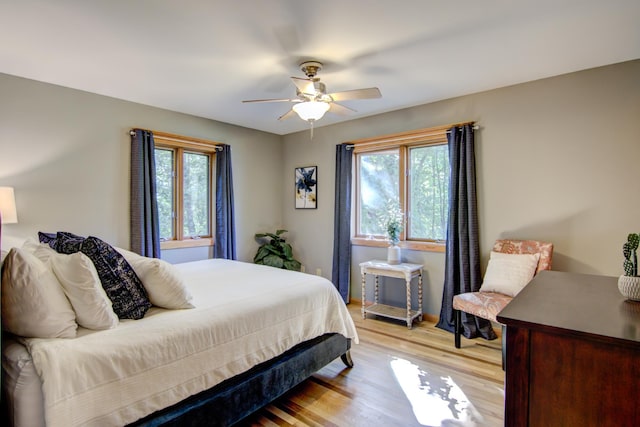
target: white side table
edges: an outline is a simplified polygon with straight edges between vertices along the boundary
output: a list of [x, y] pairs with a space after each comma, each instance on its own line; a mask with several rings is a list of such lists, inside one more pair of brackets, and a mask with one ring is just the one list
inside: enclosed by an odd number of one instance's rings
[[[374, 260], [360, 263], [362, 282], [362, 313], [363, 319], [366, 319], [366, 314], [369, 313], [399, 320], [406, 320], [408, 329], [411, 329], [414, 318], [422, 322], [422, 265], [406, 263], [392, 265], [384, 261]], [[404, 278], [406, 285], [406, 308], [392, 306], [379, 303], [379, 276], [398, 278]], [[367, 307], [365, 304], [366, 298], [366, 274], [374, 275], [375, 288], [374, 291], [374, 304]], [[418, 277], [418, 306], [417, 310], [411, 310], [411, 283], [412, 279]]]

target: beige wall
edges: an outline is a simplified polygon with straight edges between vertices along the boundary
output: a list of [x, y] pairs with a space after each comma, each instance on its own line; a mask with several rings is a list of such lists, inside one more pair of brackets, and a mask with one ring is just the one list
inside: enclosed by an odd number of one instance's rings
[[[290, 172], [283, 180], [283, 186], [292, 188], [293, 167], [314, 163], [319, 167], [319, 205], [317, 211], [295, 211], [290, 192], [284, 192], [284, 221], [293, 232], [294, 244], [302, 262], [312, 269], [321, 268], [325, 276], [330, 277], [332, 249], [335, 145], [340, 142], [456, 122], [474, 120], [481, 126], [476, 138], [476, 152], [481, 252], [485, 266], [493, 240], [504, 237], [545, 239], [555, 244], [553, 268], [557, 270], [618, 276], [622, 271], [621, 247], [628, 233], [640, 231], [640, 130], [640, 60], [546, 79], [443, 101], [327, 127], [316, 128], [314, 139], [310, 142], [308, 131], [284, 137], [285, 171]], [[433, 315], [439, 313], [444, 273], [444, 256], [440, 254], [406, 251], [404, 260], [425, 264], [426, 271], [426, 291], [425, 310]], [[358, 263], [369, 259], [386, 257], [383, 249], [355, 247], [352, 263], [352, 297], [360, 299]], [[403, 290], [399, 287], [386, 297], [402, 303]]]
[[[36, 231], [65, 229], [81, 234], [94, 234], [116, 245], [128, 246], [129, 128], [140, 127], [219, 141], [232, 145], [239, 259], [250, 262], [257, 247], [253, 233], [287, 227], [296, 255], [311, 273], [320, 269], [323, 276], [330, 278], [332, 262], [335, 145], [345, 141], [474, 119], [481, 127], [477, 134], [477, 160], [481, 251], [485, 265], [493, 240], [502, 237], [547, 239], [555, 244], [554, 269], [616, 276], [621, 273], [621, 246], [628, 232], [640, 230], [639, 168], [640, 142], [637, 128], [640, 116], [640, 60], [414, 107], [328, 127], [317, 127], [312, 141], [307, 131], [283, 137], [97, 95], [0, 74], [0, 185], [15, 186], [20, 222], [3, 227], [3, 241], [35, 235]], [[444, 269], [444, 254], [404, 251], [404, 260], [425, 264], [425, 310], [433, 315], [439, 313]], [[295, 210], [293, 196], [294, 167], [318, 165], [318, 210]], [[354, 247], [352, 265], [352, 297], [360, 298], [358, 263], [369, 259], [386, 257], [383, 249]], [[174, 262], [204, 257], [208, 254], [196, 251], [162, 254]], [[384, 295], [391, 301], [403, 302], [403, 290], [399, 286]]]
[[[0, 74], [0, 185], [14, 186], [20, 223], [3, 226], [3, 240], [36, 235], [37, 231], [68, 230], [82, 235], [93, 234], [113, 244], [129, 247], [129, 129], [137, 127], [208, 139], [229, 144], [232, 148], [238, 240], [238, 258], [251, 261], [257, 247], [253, 235], [262, 228], [279, 226], [282, 217], [281, 190], [275, 183], [280, 181], [281, 137], [275, 135], [84, 92]], [[206, 257], [207, 253], [195, 249], [187, 251], [166, 251], [162, 257], [175, 261]]]

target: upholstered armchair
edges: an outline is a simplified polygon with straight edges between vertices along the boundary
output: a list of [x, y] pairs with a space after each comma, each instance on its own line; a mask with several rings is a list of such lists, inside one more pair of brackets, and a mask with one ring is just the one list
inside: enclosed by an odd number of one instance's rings
[[[505, 239], [495, 241], [481, 288], [478, 292], [465, 293], [454, 296], [453, 303], [455, 326], [455, 347], [460, 349], [460, 337], [463, 331], [461, 312], [463, 312], [489, 320], [497, 323], [496, 316], [530, 280], [538, 271], [551, 269], [553, 247], [551, 243], [529, 240], [511, 240]], [[502, 334], [504, 352], [504, 324]]]

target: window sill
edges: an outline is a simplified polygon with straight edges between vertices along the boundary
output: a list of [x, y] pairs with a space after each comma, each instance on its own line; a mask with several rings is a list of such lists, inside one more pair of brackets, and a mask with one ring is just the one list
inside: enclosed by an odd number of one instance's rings
[[[405, 249], [428, 252], [437, 252], [444, 253], [446, 249], [446, 244], [444, 243], [418, 241], [401, 241], [398, 245], [400, 248]], [[385, 239], [354, 237], [350, 239], [352, 245], [374, 247], [389, 247], [389, 241]]]
[[193, 247], [213, 246], [213, 238], [202, 238], [198, 239], [176, 240], [161, 241], [160, 244], [161, 250], [170, 249], [188, 248]]

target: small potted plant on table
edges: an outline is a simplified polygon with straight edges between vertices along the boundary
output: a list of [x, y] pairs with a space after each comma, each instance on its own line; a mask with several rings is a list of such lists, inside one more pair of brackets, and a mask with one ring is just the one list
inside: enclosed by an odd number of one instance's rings
[[388, 249], [387, 260], [388, 264], [401, 264], [401, 249], [398, 245], [403, 228], [404, 217], [401, 211], [395, 207], [391, 207], [388, 212], [386, 220], [384, 225], [387, 233], [388, 240], [390, 241], [390, 245]]

